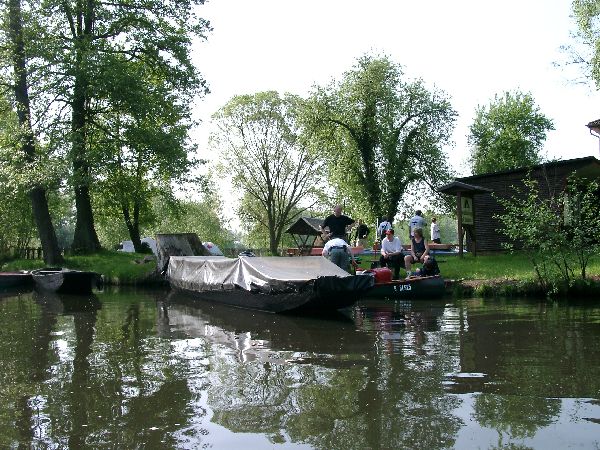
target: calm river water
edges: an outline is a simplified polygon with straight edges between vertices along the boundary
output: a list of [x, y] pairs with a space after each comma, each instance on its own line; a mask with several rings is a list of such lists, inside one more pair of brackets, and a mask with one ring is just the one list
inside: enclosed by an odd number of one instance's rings
[[322, 319], [271, 315], [196, 302], [165, 291], [108, 290], [86, 298], [29, 293], [0, 297], [0, 448], [307, 448], [340, 449], [421, 448], [600, 448], [600, 303], [572, 305], [515, 300], [447, 300], [436, 302], [405, 302], [363, 301], [346, 314]]

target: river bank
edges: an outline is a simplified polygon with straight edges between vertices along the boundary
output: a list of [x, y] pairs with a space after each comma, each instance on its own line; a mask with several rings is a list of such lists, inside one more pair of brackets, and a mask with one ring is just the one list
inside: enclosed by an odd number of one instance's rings
[[566, 297], [581, 298], [596, 297], [600, 295], [600, 257], [592, 258], [587, 268], [587, 275], [585, 280], [575, 277], [568, 286], [558, 284], [550, 292], [542, 288], [537, 278], [531, 262], [524, 252], [507, 253], [501, 253], [475, 256], [466, 254], [462, 259], [455, 256], [442, 256], [437, 258], [442, 274], [448, 281], [449, 291], [453, 296], [461, 298], [479, 297], [483, 298], [496, 297], [528, 297], [543, 298], [550, 297], [557, 298]]
[[[152, 286], [165, 283], [156, 272], [156, 261], [153, 255], [122, 252], [104, 250], [98, 253], [90, 255], [65, 256], [65, 262], [64, 267], [71, 269], [93, 271], [102, 275], [106, 285], [123, 286]], [[18, 259], [5, 263], [0, 267], [1, 271], [24, 270], [31, 270], [44, 267], [43, 260]]]
[[[454, 255], [440, 255], [436, 257], [443, 277], [447, 280], [448, 294], [458, 298], [481, 297], [547, 297], [549, 293], [544, 291], [537, 282], [530, 262], [524, 253], [504, 253], [489, 255], [465, 255], [462, 259]], [[165, 281], [156, 271], [156, 263], [153, 255], [119, 252], [106, 250], [96, 254], [84, 256], [66, 256], [65, 268], [94, 271], [103, 274], [105, 285], [125, 286], [155, 286], [164, 285]], [[586, 280], [576, 280], [567, 288], [550, 293], [554, 296], [576, 296], [580, 298], [600, 295], [600, 256], [590, 261], [587, 272], [588, 276]], [[30, 270], [44, 266], [41, 260], [25, 260], [21, 259], [5, 263], [0, 267], [1, 271], [20, 270]], [[362, 258], [361, 268], [369, 268], [373, 258]]]
[[554, 292], [547, 292], [541, 288], [540, 284], [535, 281], [531, 280], [497, 279], [485, 279], [457, 280], [447, 279], [447, 293], [457, 298], [471, 298], [475, 297], [482, 298], [504, 297], [555, 298], [575, 298], [579, 299], [596, 298], [600, 297], [600, 276], [594, 276], [583, 280], [576, 280], [568, 287], [559, 288]]

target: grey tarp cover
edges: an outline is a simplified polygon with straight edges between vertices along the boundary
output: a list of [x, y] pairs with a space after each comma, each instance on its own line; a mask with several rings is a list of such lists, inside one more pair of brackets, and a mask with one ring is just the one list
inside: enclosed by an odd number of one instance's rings
[[171, 285], [177, 288], [195, 291], [232, 290], [237, 287], [247, 290], [258, 290], [267, 292], [284, 292], [323, 276], [346, 277], [351, 275], [324, 258], [311, 256], [290, 258], [276, 257], [250, 257], [230, 258], [215, 256], [211, 257], [201, 256], [171, 256], [167, 274]]

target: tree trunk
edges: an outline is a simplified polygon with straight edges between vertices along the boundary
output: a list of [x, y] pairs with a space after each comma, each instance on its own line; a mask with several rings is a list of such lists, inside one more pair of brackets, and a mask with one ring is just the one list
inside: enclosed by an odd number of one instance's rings
[[75, 74], [72, 104], [72, 149], [71, 154], [73, 165], [74, 186], [76, 206], [76, 223], [72, 248], [75, 253], [92, 253], [98, 251], [101, 247], [94, 226], [94, 219], [90, 193], [90, 169], [87, 159], [86, 151], [88, 94], [87, 96], [88, 83], [83, 55], [93, 24], [93, 8], [91, 7], [77, 13], [83, 16], [83, 29], [78, 28], [75, 38]]
[[271, 255], [276, 256], [279, 254], [278, 249], [279, 242], [278, 242], [276, 234], [274, 228], [270, 228], [269, 231], [269, 248]]
[[128, 229], [129, 235], [134, 247], [135, 253], [142, 253], [143, 251], [140, 234], [139, 227], [139, 206], [134, 204], [134, 218], [132, 222], [131, 218], [129, 208], [128, 206], [123, 206], [122, 210], [124, 217], [125, 222]]
[[76, 221], [74, 236], [72, 247], [74, 253], [82, 254], [93, 253], [97, 251], [101, 248], [94, 226], [94, 221], [88, 185], [83, 184], [75, 187]]
[[64, 261], [59, 247], [49, 211], [46, 195], [46, 191], [40, 187], [36, 187], [31, 190], [29, 194], [31, 199], [34, 218], [38, 231], [43, 251], [44, 261], [47, 265], [56, 266], [62, 265]]
[[[28, 161], [32, 163], [35, 159], [35, 148], [33, 132], [31, 125], [31, 115], [28, 91], [26, 60], [23, 38], [21, 4], [19, 0], [9, 0], [9, 18], [10, 38], [12, 45], [12, 56], [15, 75], [14, 92], [17, 105], [17, 111], [19, 123], [23, 132], [21, 147]], [[38, 233], [44, 253], [44, 261], [50, 265], [60, 265], [64, 262], [57, 241], [48, 206], [45, 189], [39, 186], [34, 186], [29, 194], [32, 204], [32, 209]]]
[[278, 256], [278, 246], [279, 244], [276, 233], [276, 222], [274, 216], [275, 215], [273, 211], [274, 209], [273, 201], [272, 197], [269, 198], [270, 204], [270, 209], [267, 213], [267, 217], [269, 237], [269, 250], [272, 256]]
[[86, 102], [84, 92], [83, 81], [76, 78], [75, 82], [72, 121], [72, 129], [73, 135], [72, 150], [76, 215], [74, 238], [72, 248], [75, 253], [93, 253], [100, 249], [100, 244], [94, 226], [94, 220], [89, 187], [90, 170], [85, 158], [85, 128], [86, 124], [85, 117]]
[[85, 159], [85, 99], [84, 88], [82, 87], [83, 81], [75, 79], [72, 119], [72, 129], [73, 137], [72, 146], [73, 174], [76, 210], [76, 221], [72, 246], [73, 252], [81, 254], [92, 253], [100, 249], [99, 241], [94, 226], [94, 221], [89, 188], [89, 167]]

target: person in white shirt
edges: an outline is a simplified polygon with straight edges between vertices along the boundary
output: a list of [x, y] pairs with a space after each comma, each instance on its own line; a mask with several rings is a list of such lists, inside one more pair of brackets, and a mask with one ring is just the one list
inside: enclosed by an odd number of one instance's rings
[[351, 248], [345, 240], [341, 238], [329, 238], [329, 233], [325, 232], [323, 235], [323, 240], [326, 241], [321, 255], [327, 258], [339, 267], [348, 272], [349, 272], [349, 264], [352, 263], [353, 267], [356, 268], [357, 264], [351, 251]]
[[382, 216], [382, 221], [379, 225], [377, 229], [377, 236], [382, 242], [386, 237], [386, 231], [392, 228], [391, 223], [388, 221], [386, 216]]
[[437, 223], [437, 220], [434, 216], [431, 220], [431, 224], [430, 228], [431, 232], [431, 238], [434, 243], [440, 244], [441, 242], [441, 235], [439, 227]]
[[416, 210], [415, 215], [408, 222], [409, 239], [412, 239], [414, 236], [414, 230], [418, 228], [423, 228], [426, 224], [426, 222], [422, 216], [422, 211], [420, 210]]
[[400, 239], [394, 235], [394, 229], [390, 229], [386, 231], [386, 238], [382, 240], [381, 246], [380, 267], [394, 267], [394, 279], [399, 279], [399, 272], [401, 264], [404, 259], [402, 253], [402, 245]]

